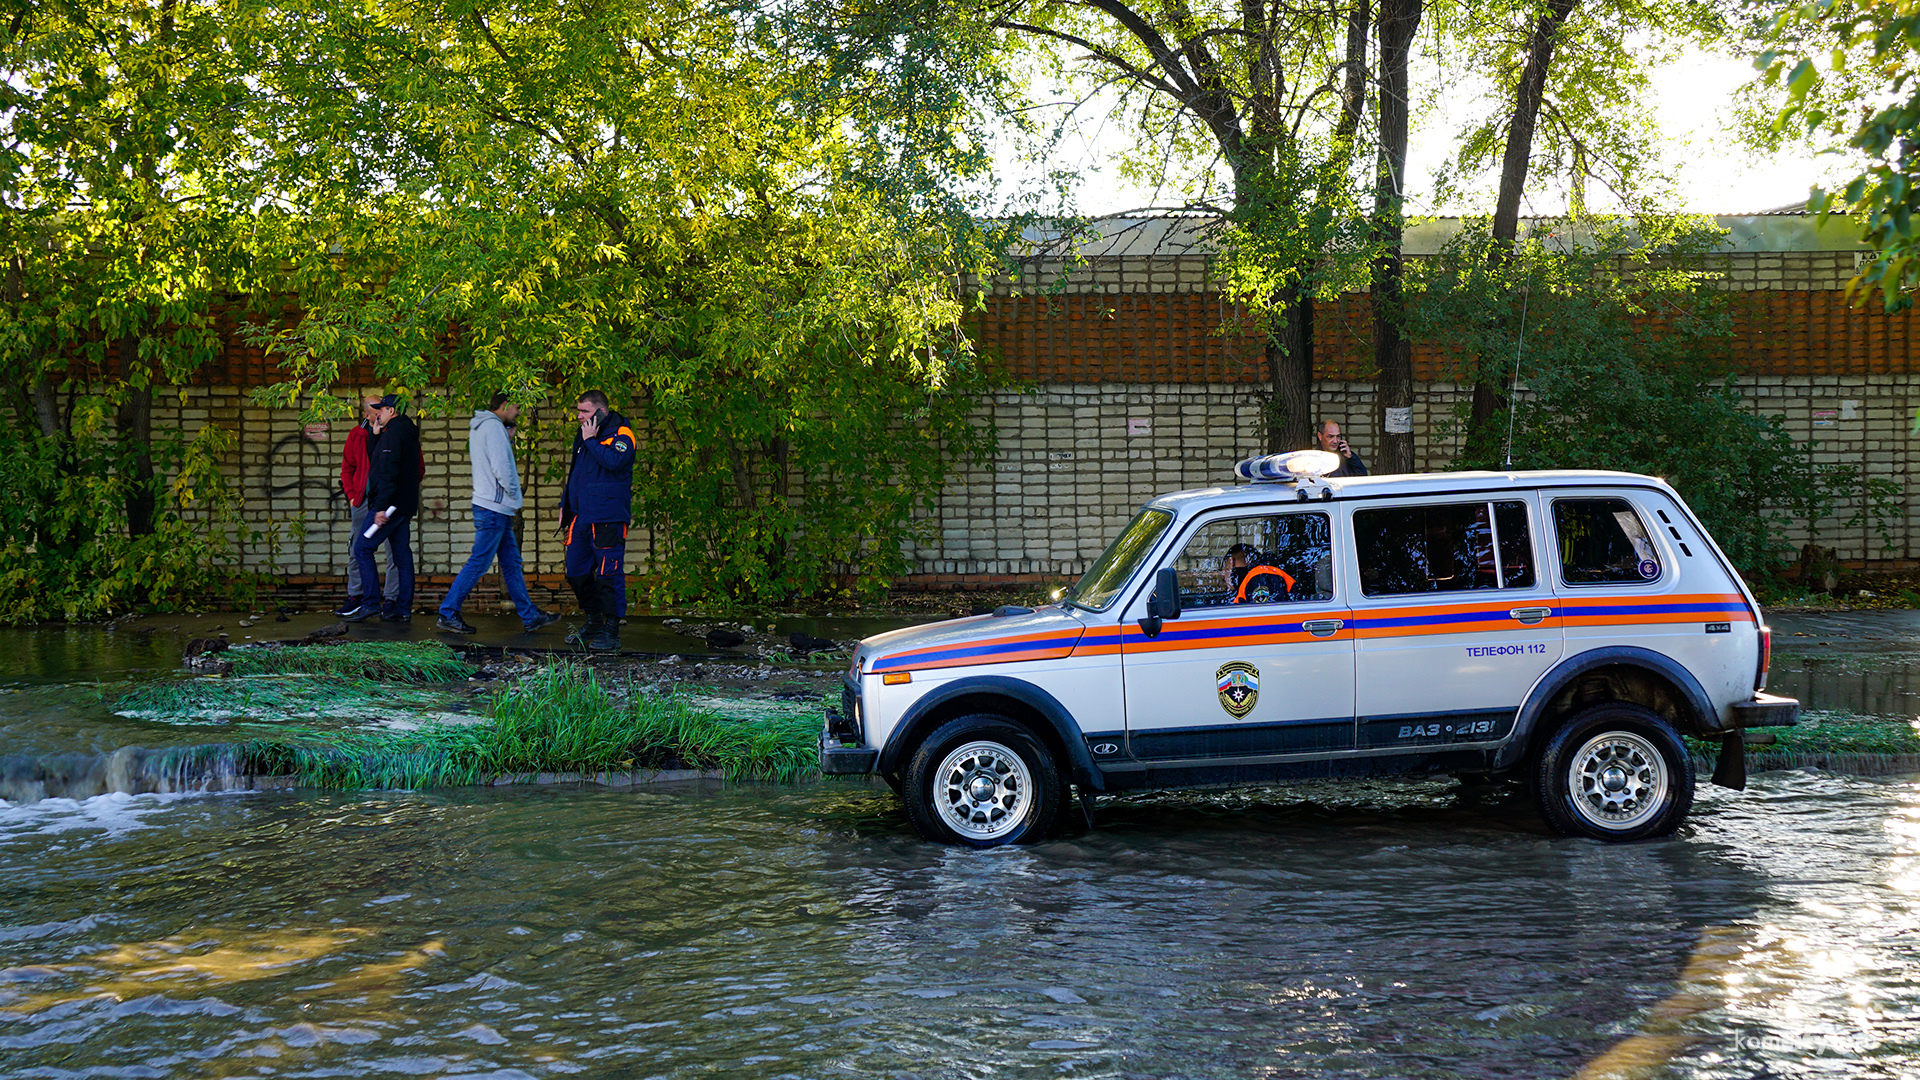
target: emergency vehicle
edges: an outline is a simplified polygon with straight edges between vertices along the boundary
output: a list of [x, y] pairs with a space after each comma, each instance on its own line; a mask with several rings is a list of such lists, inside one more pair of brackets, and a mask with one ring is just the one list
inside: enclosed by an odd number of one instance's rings
[[1145, 504], [1078, 581], [1049, 604], [894, 631], [861, 641], [819, 741], [823, 773], [880, 775], [902, 795], [911, 821], [926, 839], [981, 848], [1047, 836], [1074, 795], [1340, 777], [1432, 774], [1526, 778], [1547, 823], [1560, 834], [1623, 842], [1671, 833], [1693, 803], [1696, 774], [1682, 734], [1721, 744], [1712, 782], [1744, 788], [1743, 730], [1796, 723], [1799, 702], [1765, 693], [1771, 634], [1751, 593], [1679, 494], [1658, 478], [1606, 471], [1480, 472], [1333, 478], [1334, 456], [1306, 451], [1240, 462], [1238, 485], [1165, 494]]

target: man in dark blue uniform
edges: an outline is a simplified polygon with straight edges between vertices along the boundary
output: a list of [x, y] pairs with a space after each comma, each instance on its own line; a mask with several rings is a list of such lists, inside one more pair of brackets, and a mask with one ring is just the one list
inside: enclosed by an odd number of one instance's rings
[[606, 396], [598, 390], [582, 394], [575, 403], [580, 429], [574, 445], [572, 463], [561, 501], [561, 526], [566, 539], [565, 574], [588, 621], [567, 636], [568, 641], [596, 651], [618, 651], [620, 618], [625, 609], [624, 543], [631, 516], [631, 487], [636, 438], [626, 419], [610, 410]]

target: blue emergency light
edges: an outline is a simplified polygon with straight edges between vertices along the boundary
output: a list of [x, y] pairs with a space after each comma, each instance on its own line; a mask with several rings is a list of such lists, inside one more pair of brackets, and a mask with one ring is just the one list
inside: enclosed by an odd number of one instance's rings
[[1233, 470], [1238, 478], [1255, 482], [1296, 481], [1315, 478], [1337, 470], [1341, 464], [1341, 458], [1333, 453], [1317, 450], [1300, 450], [1292, 452], [1255, 457], [1238, 462]]

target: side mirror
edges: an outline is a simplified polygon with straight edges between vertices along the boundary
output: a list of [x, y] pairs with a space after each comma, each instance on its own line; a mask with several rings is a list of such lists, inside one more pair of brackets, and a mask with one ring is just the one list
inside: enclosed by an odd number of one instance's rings
[[1163, 567], [1156, 573], [1154, 590], [1148, 600], [1148, 612], [1150, 616], [1165, 619], [1178, 619], [1181, 613], [1178, 575], [1174, 567]]
[[1156, 572], [1154, 589], [1147, 600], [1147, 615], [1138, 621], [1144, 634], [1151, 639], [1161, 632], [1163, 620], [1180, 618], [1179, 585], [1177, 571], [1171, 567], [1165, 567]]

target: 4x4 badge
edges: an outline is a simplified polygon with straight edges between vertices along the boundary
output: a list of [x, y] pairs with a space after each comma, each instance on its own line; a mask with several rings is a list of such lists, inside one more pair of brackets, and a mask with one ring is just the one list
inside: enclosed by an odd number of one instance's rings
[[1221, 704], [1227, 713], [1236, 718], [1243, 718], [1251, 712], [1257, 702], [1259, 687], [1259, 671], [1252, 664], [1241, 661], [1232, 661], [1221, 666], [1216, 672], [1218, 696]]

